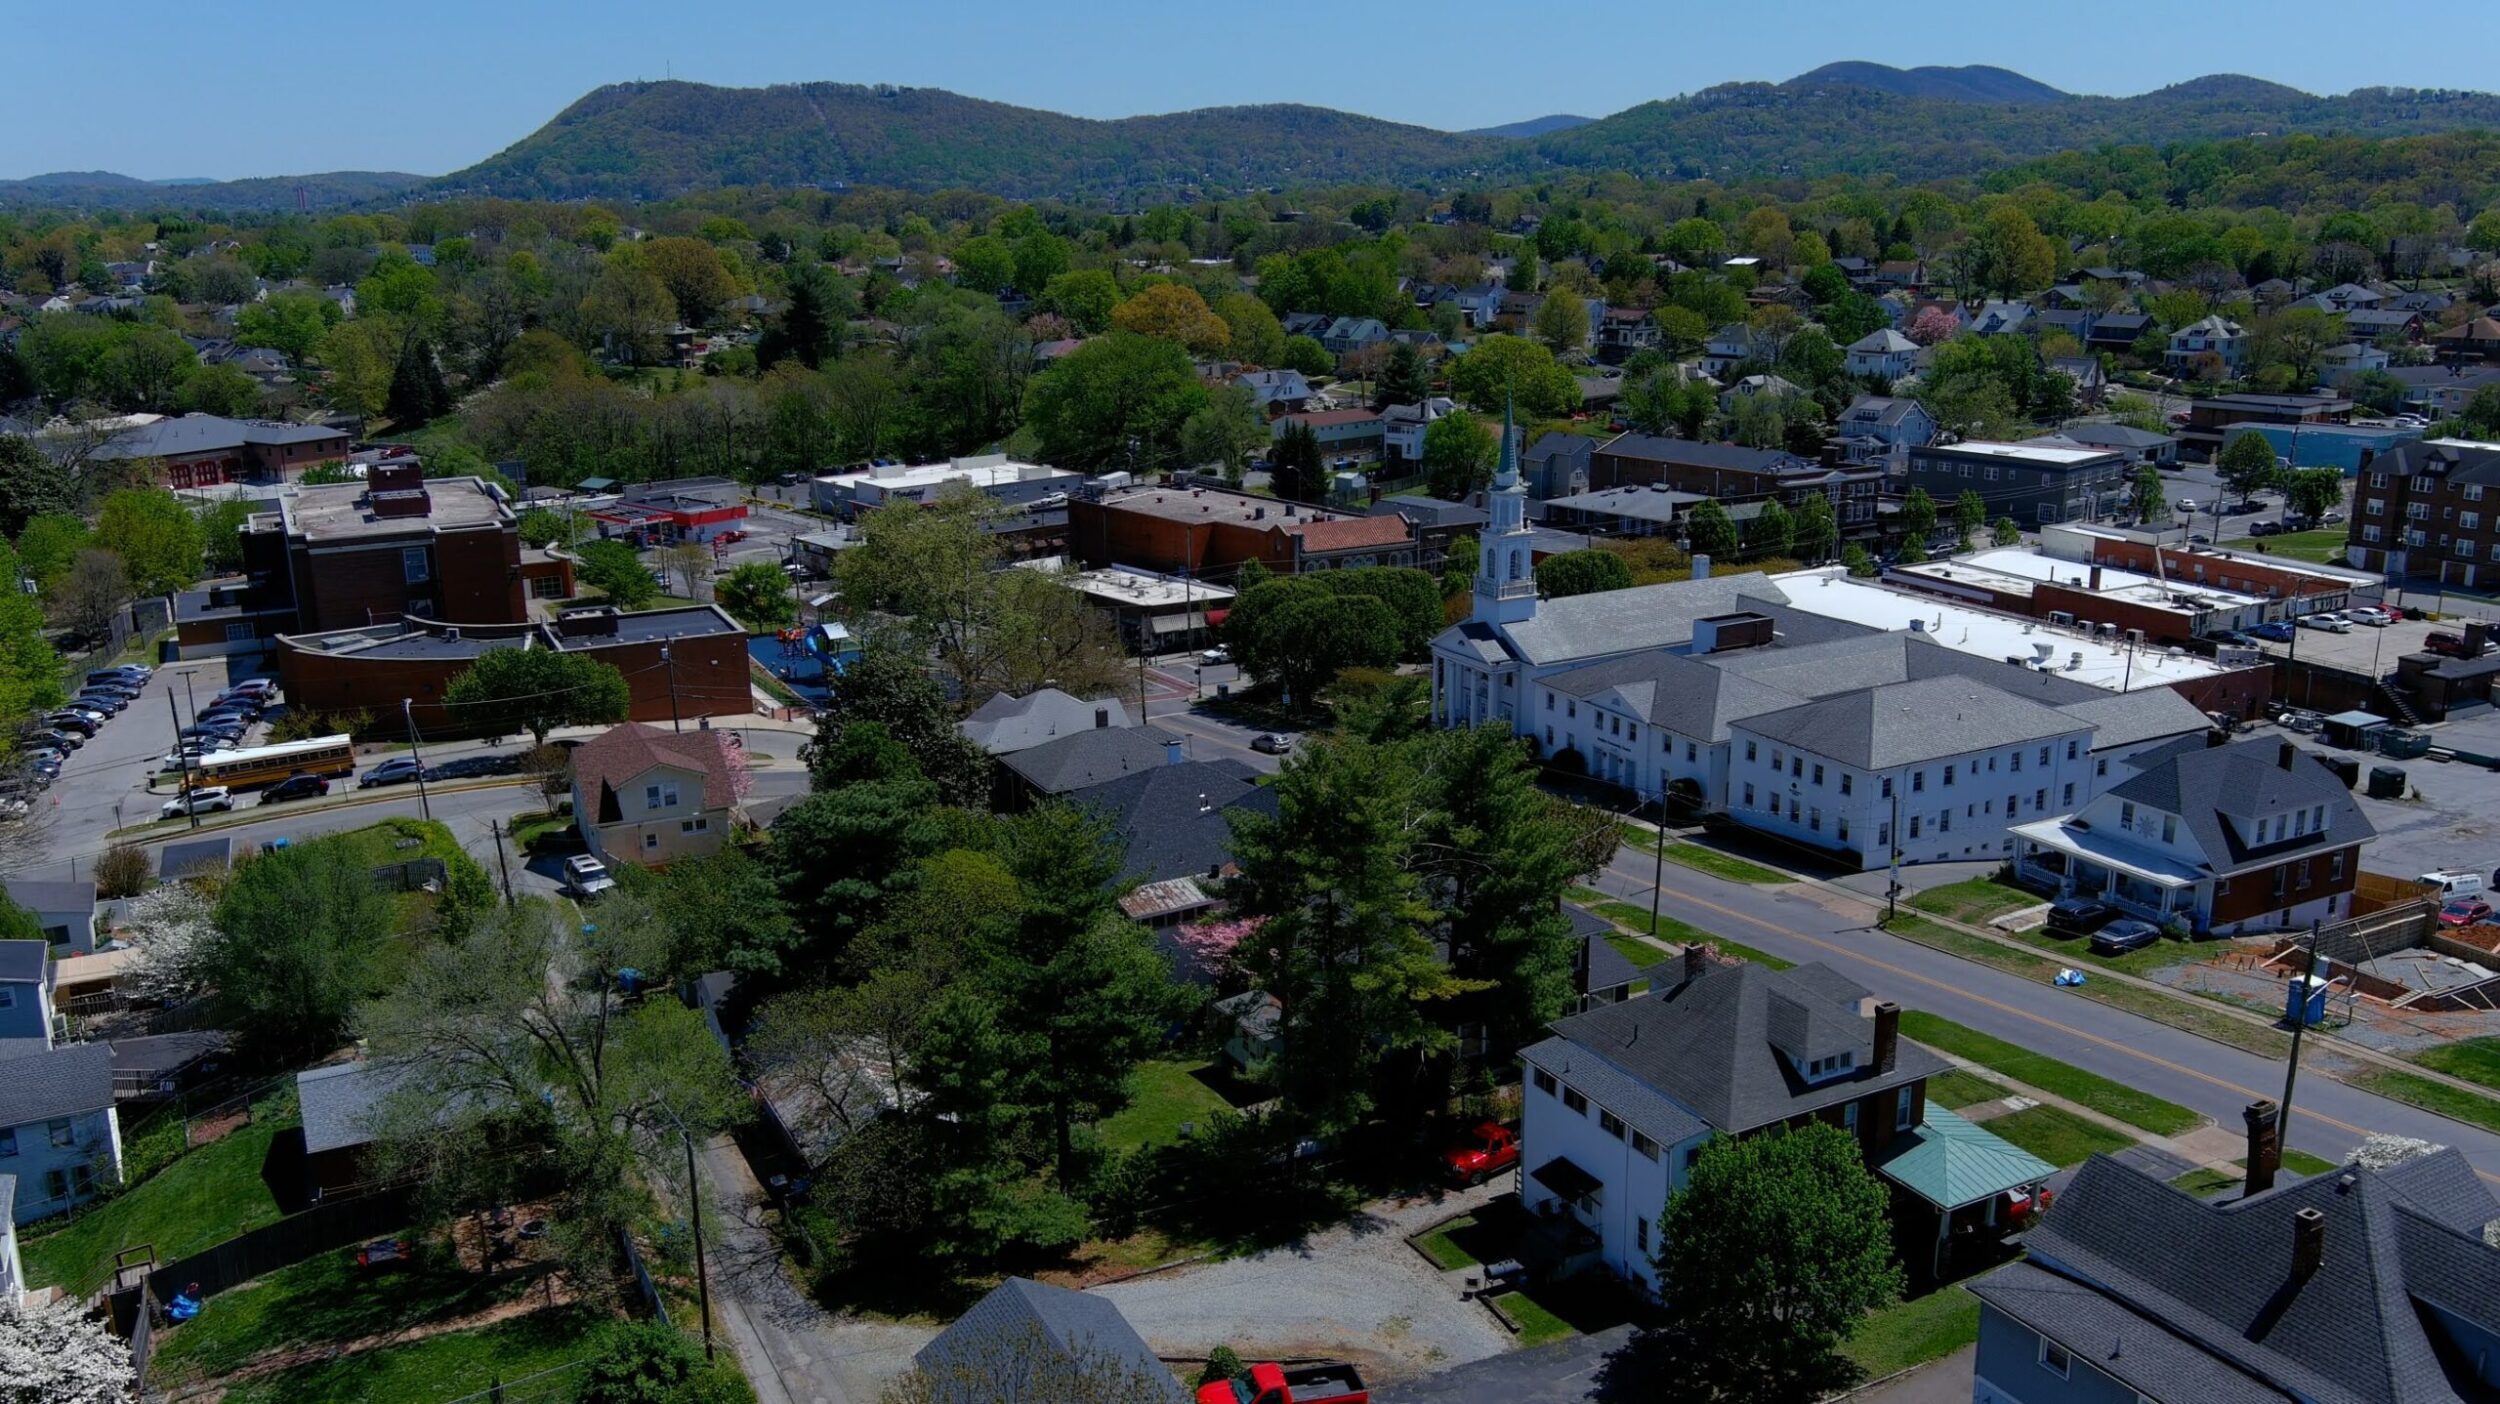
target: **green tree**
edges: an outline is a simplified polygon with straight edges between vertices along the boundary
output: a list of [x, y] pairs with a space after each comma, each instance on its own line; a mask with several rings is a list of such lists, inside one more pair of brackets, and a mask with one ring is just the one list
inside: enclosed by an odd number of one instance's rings
[[16, 545], [20, 567], [40, 588], [47, 589], [67, 571], [78, 553], [90, 544], [91, 536], [85, 520], [71, 513], [46, 513], [27, 520], [18, 535]]
[[714, 583], [714, 599], [752, 632], [759, 633], [789, 626], [796, 621], [798, 612], [787, 574], [769, 561], [750, 561], [738, 565]]
[[1966, 552], [1973, 548], [1977, 534], [1986, 524], [1986, 503], [1974, 489], [1965, 489], [1957, 499], [1954, 518], [1958, 550]]
[[448, 412], [452, 402], [432, 345], [422, 336], [412, 334], [403, 341], [392, 375], [385, 410], [396, 424], [409, 427], [423, 424]]
[[339, 304], [317, 294], [301, 292], [272, 293], [265, 301], [243, 305], [237, 315], [235, 339], [239, 345], [277, 350], [299, 366], [315, 355], [328, 331], [340, 321]]
[[1467, 410], [1454, 409], [1425, 426], [1421, 460], [1433, 496], [1449, 501], [1459, 501], [1490, 484], [1499, 451], [1497, 436]]
[[1120, 300], [1119, 287], [1110, 273], [1097, 269], [1071, 271], [1057, 275], [1038, 291], [1040, 304], [1044, 309], [1065, 318], [1080, 336], [1098, 335], [1110, 326], [1113, 310]]
[[220, 1027], [233, 1031], [241, 1042], [282, 1060], [335, 1048], [357, 1003], [372, 993], [379, 977], [378, 956], [399, 920], [392, 898], [374, 885], [371, 860], [349, 835], [316, 838], [262, 854], [237, 866], [217, 902], [208, 966], [216, 971], [214, 1004]]
[[1259, 366], [1275, 366], [1285, 363], [1287, 341], [1280, 322], [1273, 311], [1255, 295], [1243, 292], [1232, 292], [1216, 298], [1212, 309], [1228, 325], [1232, 356], [1248, 364]]
[[582, 584], [601, 590], [610, 604], [621, 610], [631, 611], [647, 603], [660, 593], [660, 585], [632, 548], [622, 541], [602, 539], [583, 543], [576, 551], [580, 561], [576, 576]]
[[96, 536], [113, 544], [128, 569], [133, 586], [142, 594], [161, 594], [187, 587], [201, 575], [203, 552], [202, 527], [199, 517], [173, 493], [159, 488], [133, 488], [114, 492], [105, 499], [98, 514]]
[[1496, 333], [1482, 338], [1464, 355], [1450, 363], [1449, 378], [1453, 393], [1470, 407], [1485, 413], [1499, 412], [1507, 400], [1515, 403], [1518, 413], [1530, 419], [1560, 419], [1575, 413], [1581, 406], [1578, 383], [1545, 346], [1523, 338]]
[[517, 525], [523, 544], [540, 549], [561, 546], [569, 547], [578, 539], [580, 528], [570, 513], [535, 506], [523, 512]]
[[1230, 327], [1214, 313], [1194, 289], [1179, 283], [1164, 282], [1147, 285], [1112, 309], [1111, 324], [1125, 332], [1173, 343], [1196, 355], [1211, 355], [1223, 351], [1229, 342]]
[[1429, 376], [1420, 351], [1410, 342], [1400, 341], [1392, 345], [1375, 384], [1373, 400], [1373, 408], [1422, 403], [1430, 394]]
[[1725, 557], [1734, 551], [1737, 543], [1737, 528], [1725, 509], [1713, 498], [1699, 503], [1689, 510], [1683, 524], [1683, 534], [1692, 554]]
[[1629, 566], [1620, 555], [1601, 549], [1586, 549], [1559, 553], [1536, 563], [1534, 573], [1540, 595], [1550, 599], [1628, 588], [1634, 583]]
[[657, 1320], [611, 1322], [593, 1341], [588, 1364], [571, 1404], [736, 1404], [754, 1399], [752, 1392], [725, 1362], [707, 1363], [701, 1348], [681, 1329]]
[[2148, 525], [2166, 521], [2170, 511], [2159, 471], [2152, 465], [2146, 464], [2138, 469], [2131, 480], [2130, 501], [2132, 509], [2138, 521]]
[[2341, 503], [2346, 481], [2340, 469], [2329, 467], [2294, 469], [2284, 485], [2287, 508], [2294, 514], [2314, 519]]
[[813, 371], [839, 354], [843, 321], [841, 298], [833, 279], [821, 265], [811, 261], [796, 266], [790, 273], [787, 302], [768, 322], [756, 346], [758, 367], [768, 370], [785, 360], [793, 360]]
[[1318, 502], [1325, 494], [1328, 487], [1322, 453], [1314, 430], [1299, 420], [1287, 420], [1276, 434], [1269, 452], [1270, 487], [1278, 497], [1291, 501]]
[[198, 510], [203, 539], [203, 557], [207, 570], [213, 573], [230, 573], [243, 568], [242, 534], [251, 514], [251, 504], [237, 498], [222, 498]]
[[787, 809], [773, 825], [772, 857], [780, 873], [781, 887], [800, 934], [800, 958], [814, 968], [843, 960], [854, 938], [884, 915], [889, 903], [918, 884], [919, 860], [935, 852], [944, 835], [934, 811], [938, 792], [910, 761], [910, 756], [875, 723], [852, 723], [829, 749], [819, 742], [821, 763], [855, 777], [840, 786], [814, 792]]
[[2216, 459], [2216, 471], [2223, 485], [2236, 497], [2245, 499], [2262, 490], [2282, 486], [2283, 478], [2275, 448], [2263, 434], [2250, 430], [2233, 434]]
[[15, 539], [22, 534], [32, 517], [75, 513], [79, 505], [77, 488], [66, 468], [23, 435], [0, 435], [0, 534]]
[[1821, 493], [1808, 495], [1796, 514], [1791, 550], [1808, 565], [1819, 565], [1831, 556], [1837, 539], [1837, 522], [1830, 500]]
[[631, 705], [631, 689], [623, 674], [612, 665], [583, 654], [543, 648], [489, 649], [447, 685], [441, 702], [461, 730], [494, 737], [525, 729], [540, 746], [554, 727], [606, 725], [624, 720]]
[[2000, 516], [1992, 526], [1992, 545], [2002, 548], [2019, 545], [2021, 540], [2021, 529], [2010, 517]]
[[67, 570], [51, 585], [44, 602], [54, 617], [70, 635], [89, 647], [109, 640], [112, 625], [134, 596], [127, 570], [118, 553], [90, 546], [77, 552]]
[[2058, 249], [2021, 207], [2007, 202], [1992, 210], [1968, 239], [1966, 260], [1973, 288], [2009, 298], [2047, 286], [2055, 275]]
[[852, 724], [873, 723], [911, 758], [919, 774], [935, 786], [941, 802], [977, 808], [990, 798], [991, 759], [958, 731], [944, 688], [924, 669], [922, 659], [900, 639], [880, 633], [870, 635], [860, 657], [834, 677], [819, 733], [806, 751], [813, 789], [832, 789], [864, 777], [844, 769], [851, 754], [838, 743]]
[[1180, 461], [1179, 428], [1210, 398], [1183, 348], [1172, 342], [1119, 331], [1089, 342], [1033, 379], [1025, 397], [1024, 416], [1048, 462], [1093, 471], [1125, 468], [1146, 473], [1176, 465]]
[[1334, 358], [1317, 339], [1304, 335], [1294, 335], [1284, 339], [1279, 359], [1280, 365], [1284, 368], [1296, 370], [1308, 376], [1326, 375], [1334, 370]]
[[1211, 389], [1206, 403], [1190, 415], [1180, 427], [1181, 460], [1190, 466], [1218, 465], [1228, 479], [1238, 482], [1251, 456], [1271, 441], [1271, 432], [1258, 410], [1254, 397], [1244, 386], [1226, 385]]
[[1315, 706], [1321, 687], [1346, 667], [1389, 667], [1400, 659], [1404, 634], [1397, 611], [1379, 596], [1341, 593], [1308, 576], [1270, 580], [1237, 596], [1223, 634], [1236, 662], [1250, 675], [1278, 682], [1296, 705]]
[[1904, 1281], [1893, 1254], [1885, 1188], [1866, 1168], [1856, 1138], [1836, 1126], [1814, 1123], [1779, 1134], [1710, 1141], [1661, 1214], [1659, 1261], [1669, 1320], [1685, 1350], [1678, 1355], [1691, 1381], [1716, 1399], [1805, 1404], [1852, 1380], [1856, 1369], [1837, 1352], [1869, 1312], [1895, 1301]]
[[1906, 495], [1898, 520], [1904, 541], [1917, 543], [1923, 550], [1934, 534], [1938, 516], [1936, 504], [1924, 488], [1913, 486]]
[[1557, 355], [1580, 351], [1588, 340], [1588, 317], [1586, 302], [1569, 288], [1557, 287], [1547, 293], [1534, 314], [1533, 325], [1537, 340]]
[[198, 364], [184, 374], [176, 400], [177, 407], [183, 412], [241, 418], [253, 415], [261, 403], [261, 386], [253, 377], [236, 366], [225, 364]]
[[1844, 567], [1850, 576], [1860, 578], [1871, 578], [1877, 574], [1877, 563], [1864, 546], [1856, 542], [1850, 542], [1844, 546], [1841, 553]]

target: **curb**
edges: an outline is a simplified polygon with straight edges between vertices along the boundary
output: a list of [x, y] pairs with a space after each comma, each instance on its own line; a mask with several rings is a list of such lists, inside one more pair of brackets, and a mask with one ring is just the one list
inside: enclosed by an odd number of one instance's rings
[[[371, 793], [359, 789], [343, 799], [331, 803], [292, 808], [279, 815], [261, 816], [259, 804], [220, 813], [215, 820], [206, 819], [196, 828], [165, 829], [161, 826], [179, 824], [179, 818], [158, 820], [108, 831], [102, 837], [108, 845], [126, 842], [149, 843], [266, 822], [296, 815], [314, 816], [371, 804], [387, 803], [405, 794], [414, 795], [414, 786], [392, 786], [389, 793]], [[536, 782], [528, 777], [503, 777], [429, 785], [428, 795], [472, 792], [489, 789], [532, 785]]]

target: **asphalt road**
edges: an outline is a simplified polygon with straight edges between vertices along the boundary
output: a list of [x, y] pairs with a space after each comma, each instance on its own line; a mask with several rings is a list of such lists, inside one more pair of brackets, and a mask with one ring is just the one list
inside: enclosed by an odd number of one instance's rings
[[[2284, 1065], [1896, 937], [1871, 925], [1876, 907], [1812, 886], [1762, 887], [1728, 882], [1669, 863], [1660, 895], [1664, 913], [1785, 959], [1822, 962], [1886, 997], [1928, 1011], [2189, 1107], [2236, 1134], [2244, 1106], [2257, 1099], [2282, 1097]], [[2393, 1133], [2458, 1147], [2488, 1179], [2500, 1180], [2500, 1137], [2312, 1074], [2298, 1082], [2288, 1145], [2337, 1161], [2369, 1134]], [[1653, 859], [1641, 850], [1624, 849], [1595, 884], [1604, 891], [1645, 904], [1649, 898]]]

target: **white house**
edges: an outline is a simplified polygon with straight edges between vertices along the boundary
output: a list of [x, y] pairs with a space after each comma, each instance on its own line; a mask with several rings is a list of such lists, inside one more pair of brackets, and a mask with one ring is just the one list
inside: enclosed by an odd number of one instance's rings
[[53, 974], [46, 942], [31, 940], [0, 941], [0, 1060], [16, 1054], [50, 1048], [53, 1020], [52, 986]]
[[14, 1213], [16, 1178], [13, 1174], [0, 1173], [0, 1308], [14, 1307], [21, 1300], [24, 1280], [16, 1241]]
[[99, 1186], [120, 1183], [122, 1154], [113, 1089], [114, 1050], [108, 1043], [67, 1045], [8, 1059], [0, 1077], [0, 1174], [17, 1178], [11, 1221], [23, 1223], [61, 1213], [92, 1195]]
[[96, 885], [91, 881], [75, 881], [11, 878], [4, 883], [9, 900], [32, 915], [47, 941], [56, 946], [65, 946], [73, 954], [87, 954], [93, 950], [97, 899]]
[[1880, 376], [1888, 380], [1896, 380], [1911, 373], [1919, 347], [1898, 331], [1887, 328], [1875, 331], [1846, 347], [1845, 368], [1850, 375]]
[[2237, 375], [2245, 359], [2246, 335], [2241, 324], [2215, 313], [2170, 333], [2165, 360], [2173, 370], [2189, 369], [2197, 359], [2208, 354], [2218, 357], [2229, 373]]
[[1452, 412], [1457, 406], [1449, 397], [1431, 397], [1415, 404], [1386, 406], [1381, 413], [1384, 452], [1390, 461], [1417, 462], [1422, 458], [1425, 432], [1429, 424]]

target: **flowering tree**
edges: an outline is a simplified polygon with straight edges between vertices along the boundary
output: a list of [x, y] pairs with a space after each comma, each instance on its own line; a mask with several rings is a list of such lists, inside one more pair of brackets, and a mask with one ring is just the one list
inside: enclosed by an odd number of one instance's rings
[[130, 1398], [137, 1379], [128, 1348], [112, 1336], [102, 1322], [87, 1317], [79, 1305], [65, 1298], [37, 1306], [0, 1305], [0, 1404], [121, 1404]]
[[1921, 310], [1910, 324], [1905, 334], [1910, 340], [1924, 346], [1937, 344], [1954, 336], [1959, 330], [1959, 322], [1943, 307], [1931, 306]]
[[138, 936], [138, 955], [119, 983], [127, 993], [175, 1004], [202, 992], [210, 983], [209, 956], [216, 933], [212, 903], [196, 884], [176, 882], [154, 888], [132, 901], [127, 920]]
[[1265, 918], [1253, 916], [1183, 924], [1175, 932], [1175, 941], [1203, 969], [1218, 977], [1229, 972], [1236, 948], [1264, 924]]
[[725, 738], [719, 743], [729, 773], [733, 796], [741, 802], [751, 794], [754, 781], [745, 747]]

